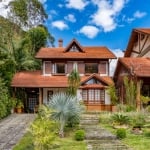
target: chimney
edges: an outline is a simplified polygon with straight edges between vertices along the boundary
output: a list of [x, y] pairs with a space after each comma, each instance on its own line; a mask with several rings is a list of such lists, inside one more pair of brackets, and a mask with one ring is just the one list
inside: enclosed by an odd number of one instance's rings
[[58, 42], [58, 47], [63, 47], [63, 39], [59, 39]]

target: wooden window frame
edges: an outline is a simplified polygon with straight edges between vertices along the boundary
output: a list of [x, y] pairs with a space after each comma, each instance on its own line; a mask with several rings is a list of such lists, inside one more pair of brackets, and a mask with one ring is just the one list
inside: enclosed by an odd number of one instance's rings
[[[85, 103], [90, 104], [104, 104], [105, 102], [105, 90], [103, 89], [83, 89], [85, 93], [86, 90], [86, 93], [87, 97], [86, 95], [87, 99], [85, 100], [83, 99]], [[92, 90], [94, 94], [93, 95], [92, 97], [94, 97], [94, 100], [91, 100], [89, 99], [90, 95], [89, 91]], [[96, 95], [95, 95], [97, 90], [98, 91], [100, 92], [99, 96], [99, 100], [96, 99]], [[83, 98], [83, 93], [82, 96]]]

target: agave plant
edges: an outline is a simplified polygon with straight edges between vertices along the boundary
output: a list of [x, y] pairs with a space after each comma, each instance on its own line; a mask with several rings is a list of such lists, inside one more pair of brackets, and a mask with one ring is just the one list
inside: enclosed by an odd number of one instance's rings
[[53, 96], [50, 101], [49, 103], [49, 107], [53, 110], [51, 116], [51, 117], [59, 123], [59, 133], [60, 137], [64, 137], [64, 128], [67, 123], [67, 122], [71, 117], [75, 119], [79, 119], [80, 117], [81, 111], [82, 109], [79, 103], [76, 98], [77, 97], [75, 97], [71, 95], [69, 95], [65, 93], [60, 93], [53, 95]]
[[118, 114], [114, 114], [112, 117], [112, 121], [116, 124], [120, 125], [124, 125], [129, 124], [130, 120], [131, 119], [127, 116], [120, 113], [116, 113]]

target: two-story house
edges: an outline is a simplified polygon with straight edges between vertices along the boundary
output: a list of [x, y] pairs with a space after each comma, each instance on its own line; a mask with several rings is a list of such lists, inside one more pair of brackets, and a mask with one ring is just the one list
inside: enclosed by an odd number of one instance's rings
[[123, 102], [125, 98], [124, 97], [124, 91], [123, 78], [124, 76], [128, 76], [135, 79], [138, 85], [138, 82], [142, 81], [142, 86], [141, 91], [139, 88], [139, 91], [142, 95], [150, 97], [150, 28], [139, 28], [137, 29], [133, 29], [128, 43], [127, 48], [125, 52], [124, 57], [118, 59], [118, 63], [114, 74], [114, 80], [116, 84], [117, 89], [119, 94], [120, 100], [121, 101]]
[[110, 98], [106, 91], [107, 85], [113, 84], [113, 80], [109, 75], [109, 68], [110, 60], [116, 58], [114, 54], [106, 47], [82, 46], [79, 44], [77, 40], [73, 39], [66, 47], [63, 47], [63, 41], [59, 40], [58, 47], [45, 48], [41, 48], [35, 57], [42, 60], [42, 69], [35, 71], [25, 71], [16, 73], [13, 78], [11, 86], [15, 89], [22, 88], [27, 93], [27, 97], [24, 102], [25, 108], [32, 111], [36, 104], [48, 103], [52, 95], [58, 92], [65, 92], [68, 85], [68, 76], [75, 66], [77, 68], [81, 78], [80, 86], [77, 92], [77, 96], [78, 100], [82, 100], [86, 106], [87, 110], [111, 110], [111, 105]]

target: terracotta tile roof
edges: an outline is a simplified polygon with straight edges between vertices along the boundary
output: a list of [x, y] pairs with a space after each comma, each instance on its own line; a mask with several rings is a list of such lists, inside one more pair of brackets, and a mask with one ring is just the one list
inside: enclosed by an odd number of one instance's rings
[[[61, 88], [65, 87], [68, 87], [68, 77], [66, 76], [43, 76], [41, 71], [22, 71], [24, 72], [20, 72], [16, 73], [12, 80], [11, 86], [14, 87], [63, 87]], [[112, 79], [109, 77], [100, 77], [101, 81], [102, 79], [106, 84], [113, 83]], [[89, 78], [89, 76], [82, 76], [81, 79], [81, 83]]]
[[130, 71], [132, 71], [130, 70], [134, 71], [134, 74], [139, 77], [150, 77], [150, 59], [148, 58], [131, 58], [127, 57], [125, 58], [119, 58], [119, 59], [118, 61], [123, 65]]
[[106, 47], [83, 47], [81, 48], [85, 51], [83, 52], [64, 52], [65, 48], [61, 47], [57, 48], [41, 48], [38, 53], [37, 53], [35, 57], [39, 59], [114, 59], [117, 57]]
[[142, 33], [150, 35], [150, 28], [135, 28], [137, 29], [133, 29], [131, 33], [129, 41], [125, 52], [124, 57], [130, 57], [133, 47], [134, 44], [136, 40], [136, 37], [138, 33]]

